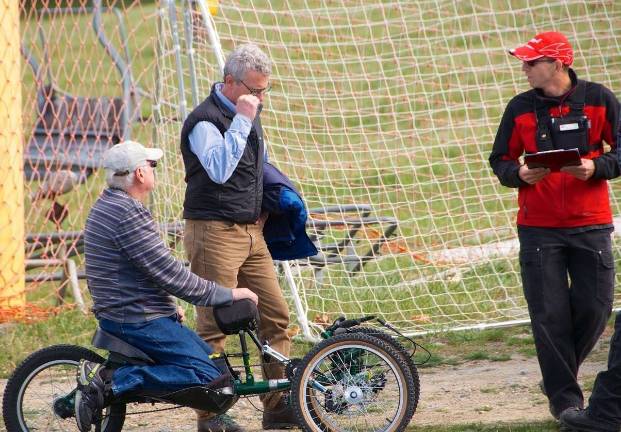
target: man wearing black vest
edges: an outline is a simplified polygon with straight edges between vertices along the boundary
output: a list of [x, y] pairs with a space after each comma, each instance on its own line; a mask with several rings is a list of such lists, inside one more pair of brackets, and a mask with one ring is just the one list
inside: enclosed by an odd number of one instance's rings
[[[531, 320], [532, 329], [543, 380], [542, 389], [549, 399], [550, 412], [556, 419], [568, 408], [583, 408], [583, 396], [577, 377], [579, 367], [602, 333], [611, 312], [614, 286], [614, 263], [611, 242], [613, 228], [607, 181], [620, 175], [616, 158], [616, 138], [619, 122], [619, 103], [611, 91], [600, 84], [579, 80], [570, 66], [573, 62], [573, 49], [565, 36], [557, 32], [544, 32], [509, 52], [522, 62], [522, 69], [532, 89], [513, 98], [505, 109], [489, 159], [494, 172], [504, 186], [518, 189], [518, 208], [517, 218], [522, 282]], [[579, 165], [563, 167], [556, 171], [543, 167], [530, 167], [520, 162], [521, 155], [543, 151], [575, 148], [579, 151]], [[609, 146], [610, 151], [605, 151], [604, 142]]]
[[[227, 58], [224, 69], [224, 82], [214, 84], [208, 97], [192, 111], [184, 123], [181, 134], [181, 148], [186, 173], [185, 180], [187, 184], [183, 213], [186, 223], [184, 243], [194, 273], [226, 286], [251, 288], [259, 297], [260, 326], [259, 333], [262, 341], [267, 340], [274, 349], [288, 357], [290, 348], [290, 339], [286, 330], [289, 323], [289, 311], [278, 282], [273, 263], [264, 239], [262, 231], [266, 216], [261, 214], [263, 191], [263, 165], [267, 157], [260, 117], [263, 99], [270, 88], [271, 61], [255, 44], [246, 44], [238, 47]], [[270, 393], [261, 398], [264, 406], [263, 429], [279, 429], [297, 427], [297, 422], [282, 393]], [[210, 308], [198, 307], [197, 333], [219, 352], [224, 351], [225, 336], [219, 331]], [[198, 413], [198, 431], [242, 431], [240, 427], [228, 416], [211, 417], [208, 413]], [[263, 364], [263, 378], [276, 379], [284, 377], [284, 371], [278, 364]]]

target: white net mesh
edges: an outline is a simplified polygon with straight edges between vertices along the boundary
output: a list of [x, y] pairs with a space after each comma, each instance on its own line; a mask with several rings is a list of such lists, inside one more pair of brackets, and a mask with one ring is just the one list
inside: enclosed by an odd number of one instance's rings
[[[504, 108], [510, 97], [528, 88], [519, 63], [505, 52], [554, 24], [554, 29], [565, 32], [577, 47], [575, 67], [579, 76], [618, 90], [621, 79], [616, 72], [620, 64], [619, 42], [612, 24], [621, 17], [621, 8], [613, 2], [547, 2], [541, 6], [528, 2], [496, 2], [409, 1], [379, 2], [345, 1], [229, 2], [220, 4], [214, 23], [224, 54], [240, 43], [251, 41], [261, 46], [274, 61], [271, 93], [262, 117], [271, 160], [301, 187], [309, 209], [362, 204], [363, 212], [313, 211], [309, 230], [322, 246], [323, 256], [293, 263], [292, 273], [304, 313], [313, 327], [340, 314], [378, 314], [410, 332], [437, 327], [455, 327], [520, 320], [528, 317], [521, 290], [515, 235], [516, 192], [499, 186], [486, 161]], [[179, 86], [182, 82], [188, 110], [209, 94], [211, 84], [222, 79], [205, 20], [196, 6], [191, 27], [184, 27], [182, 8], [160, 10], [163, 23], [161, 37], [162, 100], [172, 104], [157, 129], [160, 144], [168, 147], [167, 162], [181, 170], [177, 140], [181, 124]], [[160, 189], [158, 210], [163, 219], [178, 220], [184, 189], [181, 171], [166, 173], [167, 188]], [[342, 242], [343, 248], [329, 249]], [[170, 17], [176, 17], [176, 31]]]
[[[274, 61], [271, 92], [262, 116], [271, 161], [298, 184], [312, 212], [309, 231], [323, 250], [318, 257], [291, 263], [291, 279], [283, 272], [282, 285], [292, 305], [299, 299], [299, 317], [307, 318], [313, 328], [340, 315], [380, 314], [407, 332], [509, 322], [528, 318], [519, 280], [514, 222], [516, 207], [515, 191], [500, 187], [486, 162], [503, 109], [512, 96], [528, 88], [519, 64], [505, 52], [540, 31], [555, 29], [567, 34], [576, 47], [575, 69], [581, 78], [600, 82], [615, 91], [621, 88], [621, 39], [614, 25], [621, 22], [621, 6], [613, 1], [550, 1], [536, 4], [530, 1], [356, 1], [352, 0], [230, 1], [221, 3], [213, 20], [201, 14], [210, 5], [191, 1], [166, 2], [107, 1], [101, 15], [103, 33], [127, 66], [124, 75], [93, 29], [93, 11], [88, 1], [24, 1], [20, 2], [22, 45], [41, 65], [39, 77], [25, 62], [23, 67], [25, 155], [46, 107], [58, 107], [44, 87], [53, 83], [57, 95], [80, 96], [78, 106], [91, 108], [93, 114], [74, 118], [70, 126], [96, 130], [96, 146], [105, 147], [129, 129], [133, 138], [146, 143], [152, 138], [167, 151], [152, 204], [156, 218], [167, 223], [180, 222], [184, 189], [179, 137], [183, 117], [208, 94], [212, 83], [221, 79], [218, 44], [224, 54], [242, 42], [256, 42]], [[58, 215], [68, 212], [62, 221], [48, 217], [51, 201], [31, 200], [41, 185], [53, 184], [60, 166], [44, 161], [39, 177], [26, 177], [26, 258], [48, 260], [29, 271], [29, 301], [56, 300], [47, 282], [58, 278], [62, 287], [69, 286], [67, 257], [82, 264], [80, 232], [89, 209], [104, 185], [101, 169], [90, 174], [83, 164], [74, 170], [78, 183], [72, 191], [56, 198]], [[55, 149], [50, 160], [56, 161], [81, 152]], [[613, 211], [618, 215], [617, 182], [612, 182]], [[98, 160], [94, 151], [86, 155], [86, 161]], [[184, 257], [181, 243], [177, 243], [177, 255]], [[51, 119], [66, 119], [56, 110]]]

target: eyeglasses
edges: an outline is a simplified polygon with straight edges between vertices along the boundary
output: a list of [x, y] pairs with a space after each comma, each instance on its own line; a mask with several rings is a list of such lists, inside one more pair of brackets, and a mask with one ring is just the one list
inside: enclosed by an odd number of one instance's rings
[[271, 90], [271, 85], [267, 84], [269, 85], [265, 88], [259, 89], [252, 88], [247, 85], [243, 80], [238, 81], [240, 82], [244, 85], [251, 95], [258, 97], [262, 94], [266, 94], [270, 92]]
[[524, 61], [525, 64], [532, 68], [533, 67], [537, 65], [539, 63], [552, 63], [556, 62], [556, 59], [548, 58], [540, 58], [538, 59], [537, 59], [529, 61]]
[[[156, 168], [158, 164], [158, 162], [154, 160], [147, 160], [146, 162], [148, 166], [153, 167], [151, 168]], [[131, 172], [128, 170], [124, 170], [126, 171], [115, 172], [114, 175], [115, 176], [124, 176], [129, 174]]]

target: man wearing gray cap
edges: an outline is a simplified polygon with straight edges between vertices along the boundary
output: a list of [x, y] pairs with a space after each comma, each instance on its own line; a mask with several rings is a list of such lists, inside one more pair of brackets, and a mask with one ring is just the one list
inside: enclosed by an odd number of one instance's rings
[[182, 316], [176, 305], [174, 296], [193, 304], [203, 306], [225, 305], [246, 298], [257, 303], [257, 295], [245, 288], [230, 289], [199, 277], [191, 272], [179, 261], [174, 259], [160, 236], [156, 224], [144, 203], [155, 186], [155, 169], [163, 154], [161, 149], [147, 148], [136, 142], [126, 141], [111, 147], [104, 156], [104, 164], [108, 186], [94, 205], [87, 219], [84, 238], [87, 283], [94, 302], [93, 310], [101, 328], [147, 353], [157, 364], [152, 366], [123, 366], [111, 372], [94, 362], [82, 361], [79, 368], [75, 410], [78, 426], [81, 431], [89, 431], [94, 417], [111, 398], [129, 391], [159, 389], [172, 391], [191, 386], [208, 384], [222, 375], [209, 357], [213, 350], [199, 336], [181, 324]]

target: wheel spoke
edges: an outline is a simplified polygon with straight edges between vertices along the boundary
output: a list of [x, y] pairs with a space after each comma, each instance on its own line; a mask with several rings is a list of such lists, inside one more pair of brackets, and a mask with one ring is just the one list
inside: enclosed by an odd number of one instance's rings
[[[403, 393], [409, 390], [403, 378], [411, 375], [406, 364], [402, 361], [399, 353], [386, 347], [379, 349], [371, 343], [344, 342], [335, 344], [330, 350], [330, 340], [325, 343], [328, 348], [320, 351], [316, 357], [310, 359], [305, 373], [306, 381], [299, 387], [304, 389], [304, 404], [301, 409], [308, 414], [303, 417], [310, 420], [322, 429], [339, 432], [354, 431], [391, 431], [396, 429], [397, 422], [409, 420], [414, 411], [410, 409], [404, 416], [404, 404], [409, 398]], [[324, 393], [310, 386], [314, 379], [327, 389]], [[352, 339], [370, 340], [378, 344], [375, 339], [364, 336], [359, 336]]]

